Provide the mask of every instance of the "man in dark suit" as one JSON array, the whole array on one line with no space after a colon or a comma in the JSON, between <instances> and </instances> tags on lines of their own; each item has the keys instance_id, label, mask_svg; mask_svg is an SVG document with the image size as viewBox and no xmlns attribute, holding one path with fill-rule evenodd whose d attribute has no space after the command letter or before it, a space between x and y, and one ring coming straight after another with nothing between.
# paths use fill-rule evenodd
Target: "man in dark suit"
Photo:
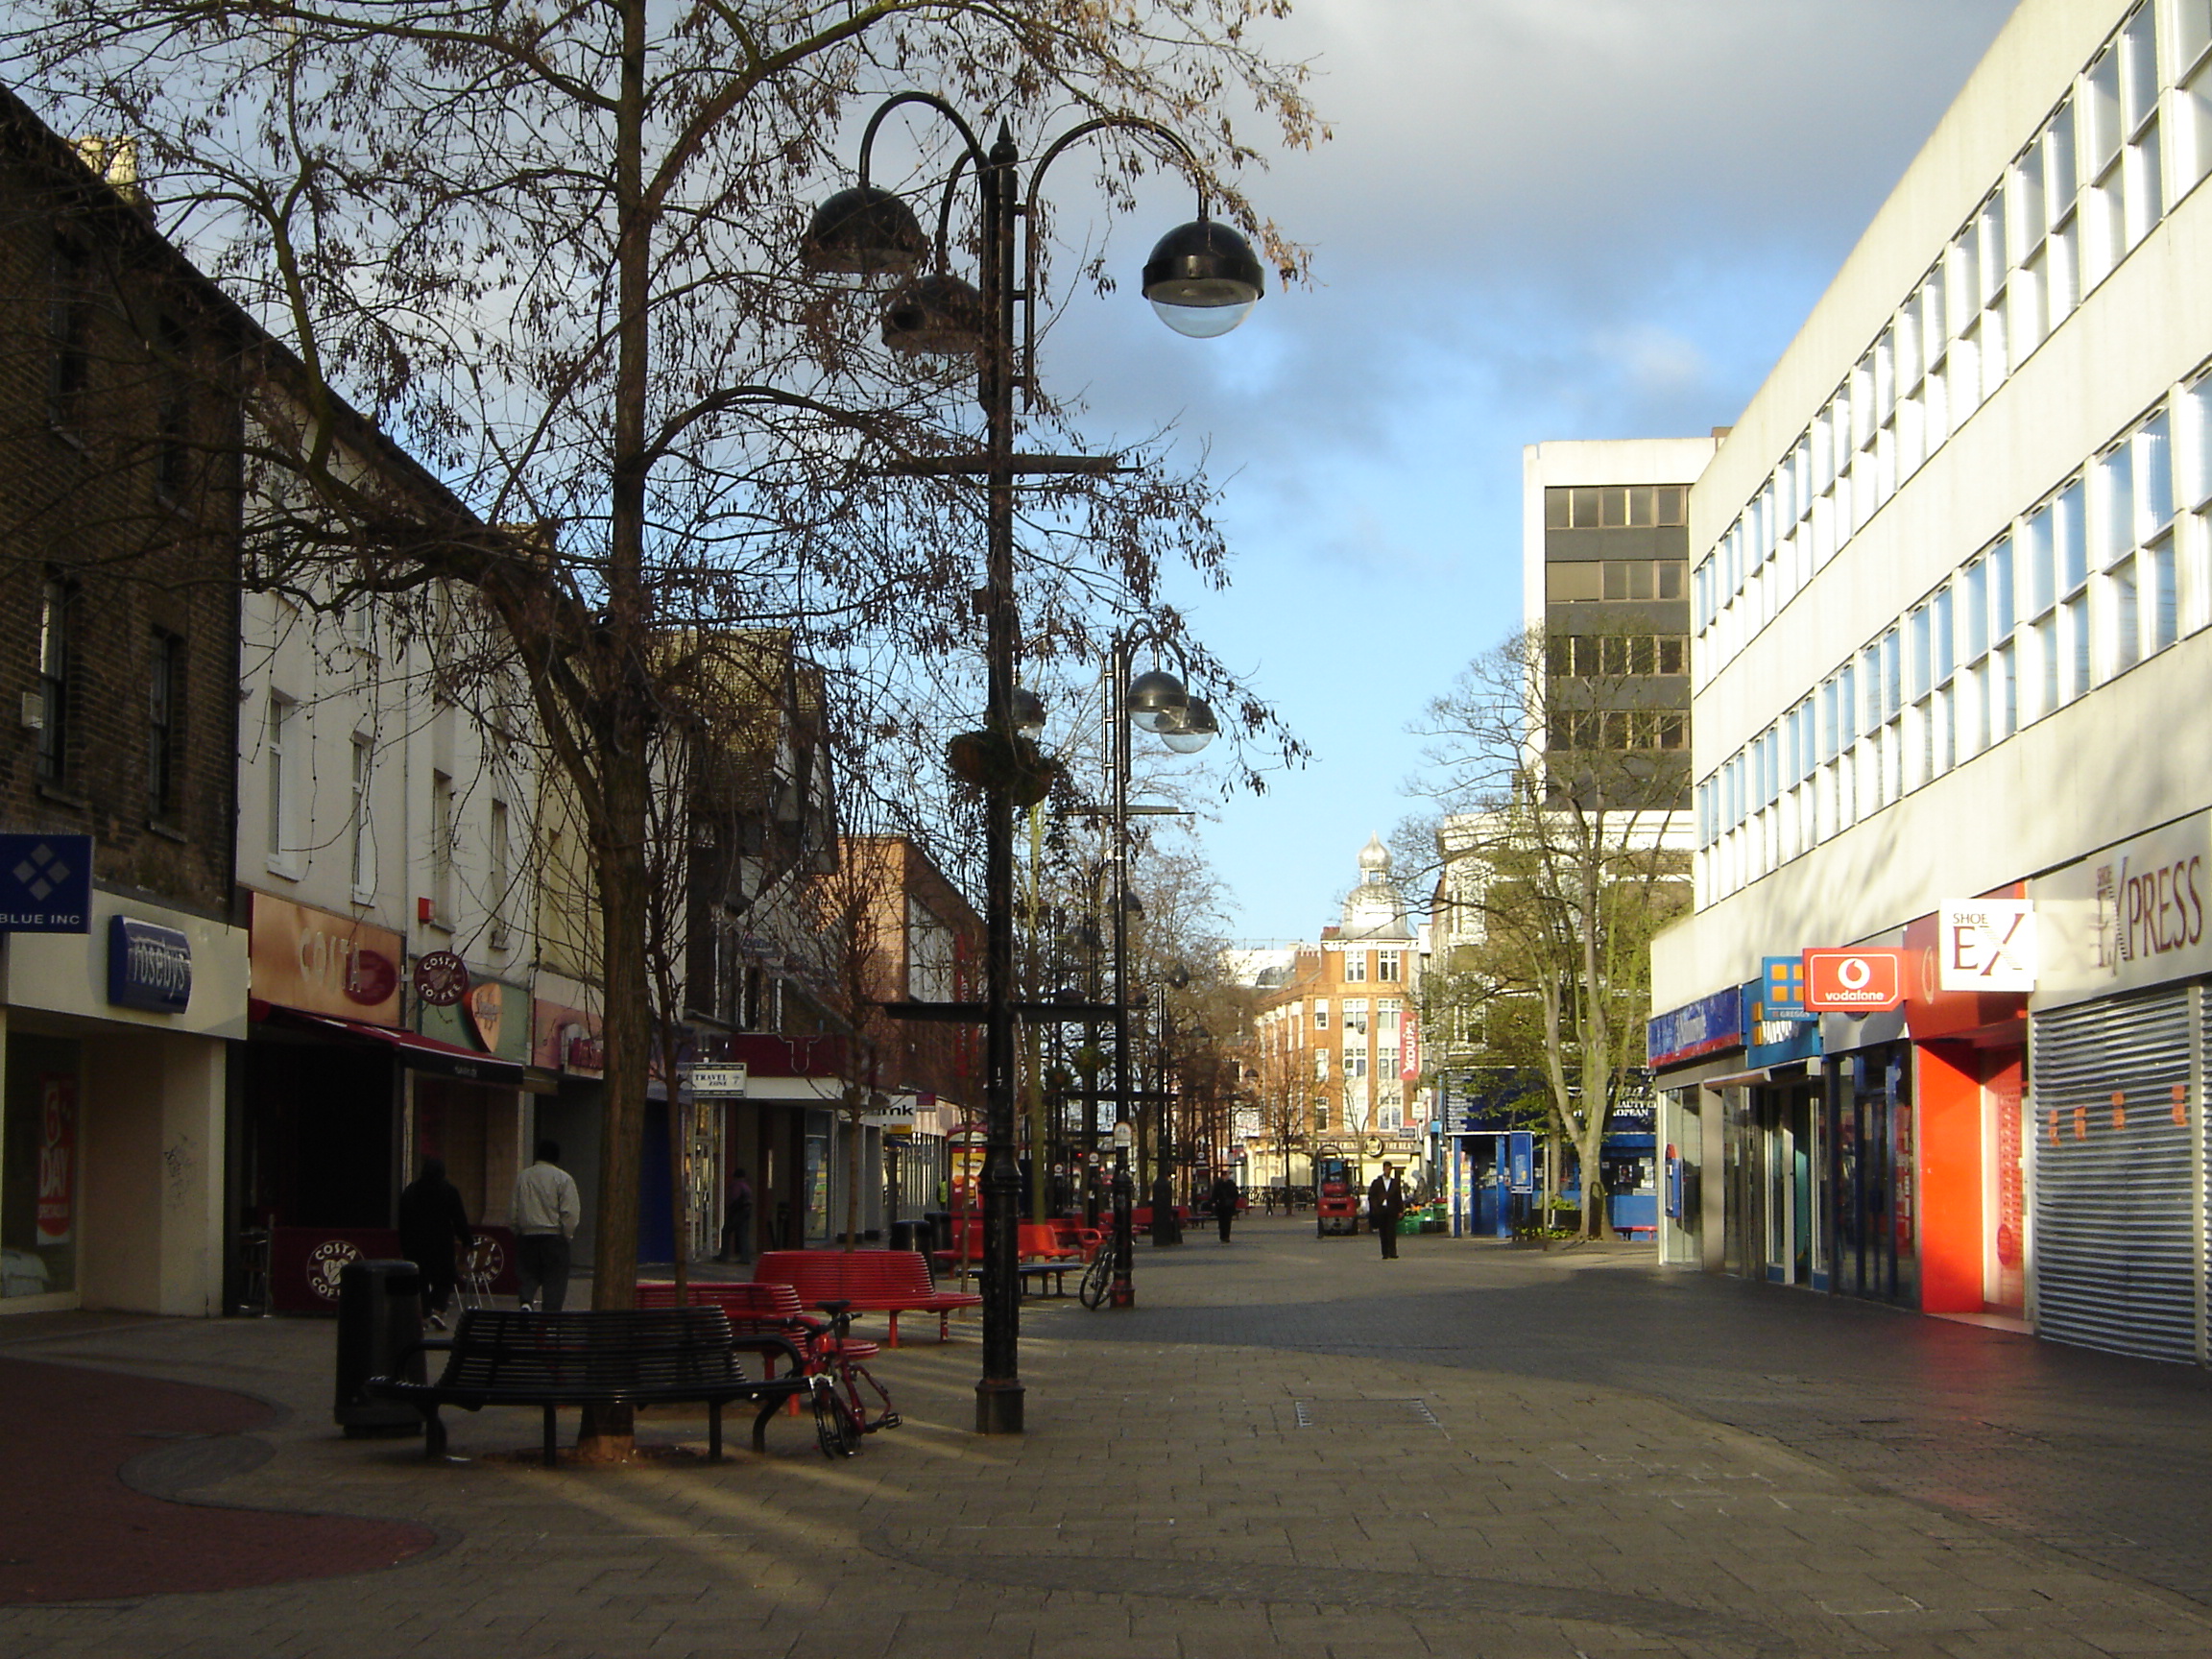
<instances>
[{"instance_id":1,"label":"man in dark suit","mask_svg":"<svg viewBox=\"0 0 2212 1659\"><path fill-rule=\"evenodd\" d=\"M1406 1193L1393 1165L1385 1164L1382 1172L1370 1185L1368 1192L1368 1212L1371 1227L1380 1238L1382 1259L1397 1259L1398 1226L1405 1210Z\"/></svg>"}]
</instances>

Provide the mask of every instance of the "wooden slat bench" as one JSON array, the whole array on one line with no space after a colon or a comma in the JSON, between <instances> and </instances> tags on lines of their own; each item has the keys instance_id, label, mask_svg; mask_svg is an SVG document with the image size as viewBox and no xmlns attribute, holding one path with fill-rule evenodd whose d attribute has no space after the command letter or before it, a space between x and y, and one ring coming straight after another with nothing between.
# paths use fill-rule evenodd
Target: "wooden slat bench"
<instances>
[{"instance_id":1,"label":"wooden slat bench","mask_svg":"<svg viewBox=\"0 0 2212 1659\"><path fill-rule=\"evenodd\" d=\"M425 1456L437 1457L445 1452L446 1433L438 1409L447 1404L474 1411L488 1405L534 1405L543 1408L543 1459L549 1468L557 1464L556 1413L560 1407L704 1403L709 1409L709 1456L718 1461L722 1455L721 1407L733 1400L759 1404L753 1433L754 1450L764 1453L767 1422L787 1400L811 1395L825 1381L808 1374L803 1354L787 1338L767 1333L736 1336L721 1308L690 1308L624 1311L583 1310L543 1313L503 1310L466 1310L446 1346L445 1367L436 1382L418 1383L396 1378L373 1379L370 1392L414 1405L423 1417ZM788 1373L774 1380L747 1378L737 1363L739 1350L783 1359Z\"/></svg>"},{"instance_id":2,"label":"wooden slat bench","mask_svg":"<svg viewBox=\"0 0 2212 1659\"><path fill-rule=\"evenodd\" d=\"M763 1253L756 1269L756 1281L790 1285L805 1307L820 1308L842 1303L858 1311L886 1312L889 1316L889 1347L900 1347L899 1317L904 1311L935 1312L940 1318L940 1341L949 1339L949 1316L950 1311L982 1306L980 1295L937 1290L926 1260L920 1252L885 1250L822 1251L775 1251Z\"/></svg>"}]
</instances>

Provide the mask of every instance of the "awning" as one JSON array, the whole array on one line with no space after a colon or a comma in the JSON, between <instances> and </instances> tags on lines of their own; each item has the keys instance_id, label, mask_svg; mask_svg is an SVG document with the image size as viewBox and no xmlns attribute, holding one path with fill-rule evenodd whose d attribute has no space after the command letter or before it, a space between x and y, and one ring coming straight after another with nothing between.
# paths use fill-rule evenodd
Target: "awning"
<instances>
[{"instance_id":1,"label":"awning","mask_svg":"<svg viewBox=\"0 0 2212 1659\"><path fill-rule=\"evenodd\" d=\"M383 1046L393 1051L399 1064L417 1070L476 1082L518 1086L526 1080L524 1065L413 1032L383 1027L266 1004L255 1004L256 1017L330 1036Z\"/></svg>"}]
</instances>

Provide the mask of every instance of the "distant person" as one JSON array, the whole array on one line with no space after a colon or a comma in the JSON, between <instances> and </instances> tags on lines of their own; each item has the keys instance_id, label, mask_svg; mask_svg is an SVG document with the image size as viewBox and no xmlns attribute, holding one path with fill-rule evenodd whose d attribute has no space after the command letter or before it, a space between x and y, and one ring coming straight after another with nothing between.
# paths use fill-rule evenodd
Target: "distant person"
<instances>
[{"instance_id":1,"label":"distant person","mask_svg":"<svg viewBox=\"0 0 2212 1659\"><path fill-rule=\"evenodd\" d=\"M422 1315L432 1329L446 1329L445 1316L457 1282L457 1246L465 1250L473 1240L461 1194L446 1177L444 1161L431 1156L422 1161L420 1177L400 1191L397 1214L400 1253L419 1268Z\"/></svg>"},{"instance_id":2,"label":"distant person","mask_svg":"<svg viewBox=\"0 0 2212 1659\"><path fill-rule=\"evenodd\" d=\"M551 1140L539 1141L536 1162L518 1175L513 1201L513 1225L517 1235L519 1305L525 1310L558 1312L564 1308L568 1285L572 1238L581 1221L580 1196L574 1180L559 1166L560 1147Z\"/></svg>"},{"instance_id":3,"label":"distant person","mask_svg":"<svg viewBox=\"0 0 2212 1659\"><path fill-rule=\"evenodd\" d=\"M716 1261L750 1263L752 1256L754 1191L746 1167L738 1166L733 1169L726 1190L725 1200L725 1222L721 1252Z\"/></svg>"},{"instance_id":4,"label":"distant person","mask_svg":"<svg viewBox=\"0 0 2212 1659\"><path fill-rule=\"evenodd\" d=\"M1406 1206L1406 1191L1393 1165L1385 1164L1382 1172L1370 1185L1368 1192L1368 1212L1370 1224L1381 1240L1381 1254L1383 1259L1397 1259L1398 1226Z\"/></svg>"},{"instance_id":5,"label":"distant person","mask_svg":"<svg viewBox=\"0 0 2212 1659\"><path fill-rule=\"evenodd\" d=\"M1211 1200L1218 1230L1219 1241L1224 1244L1230 1243L1232 1225L1236 1215L1239 1198L1239 1190L1233 1178L1224 1172L1214 1183L1211 1190Z\"/></svg>"}]
</instances>

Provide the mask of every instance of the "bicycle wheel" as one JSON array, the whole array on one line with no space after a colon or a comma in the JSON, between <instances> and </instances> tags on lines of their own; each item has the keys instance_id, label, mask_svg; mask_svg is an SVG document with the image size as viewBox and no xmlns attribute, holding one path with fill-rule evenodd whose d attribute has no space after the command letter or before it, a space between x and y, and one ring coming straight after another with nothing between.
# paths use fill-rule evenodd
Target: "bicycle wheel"
<instances>
[{"instance_id":1,"label":"bicycle wheel","mask_svg":"<svg viewBox=\"0 0 2212 1659\"><path fill-rule=\"evenodd\" d=\"M1082 1307L1095 1311L1108 1298L1113 1277L1113 1256L1110 1248L1102 1243L1084 1271L1079 1286L1078 1296Z\"/></svg>"},{"instance_id":2,"label":"bicycle wheel","mask_svg":"<svg viewBox=\"0 0 2212 1659\"><path fill-rule=\"evenodd\" d=\"M833 1384L816 1388L813 1397L813 1408L818 1443L825 1456L834 1459L854 1456L859 1449L862 1429Z\"/></svg>"}]
</instances>

